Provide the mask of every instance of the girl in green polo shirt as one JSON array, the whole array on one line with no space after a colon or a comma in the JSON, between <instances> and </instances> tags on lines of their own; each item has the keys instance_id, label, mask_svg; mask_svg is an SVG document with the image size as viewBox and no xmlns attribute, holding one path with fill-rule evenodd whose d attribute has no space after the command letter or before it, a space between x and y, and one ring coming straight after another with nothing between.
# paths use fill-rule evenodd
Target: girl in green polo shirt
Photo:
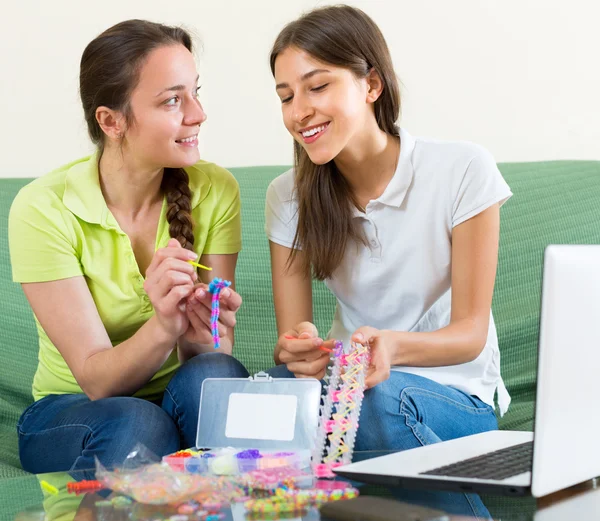
<instances>
[{"instance_id":1,"label":"girl in green polo shirt","mask_svg":"<svg viewBox=\"0 0 600 521\"><path fill-rule=\"evenodd\" d=\"M236 312L242 300L232 287L221 292L220 349L214 352L210 327L210 296L205 283L215 275L232 281L241 244L239 188L233 176L221 167L199 160L197 135L206 116L198 99L198 78L190 36L183 29L133 19L111 27L92 41L81 56L80 93L89 133L98 152L55 170L23 188L14 201L9 218L9 243L14 282L20 282L35 315L39 336L39 363L33 382L34 403L23 413L18 425L20 458L24 469L33 473L93 469L95 456L107 467L120 465L138 441L160 456L195 444L200 388L205 377L247 377L246 369L231 356ZM198 273L188 261L197 260L213 268L209 275Z\"/></svg>"}]
</instances>

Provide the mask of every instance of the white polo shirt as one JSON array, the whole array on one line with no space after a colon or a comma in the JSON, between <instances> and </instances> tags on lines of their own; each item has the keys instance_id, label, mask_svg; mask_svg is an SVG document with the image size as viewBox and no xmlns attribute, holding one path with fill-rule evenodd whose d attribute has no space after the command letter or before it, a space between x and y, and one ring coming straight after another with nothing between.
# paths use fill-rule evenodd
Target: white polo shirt
<instances>
[{"instance_id":1,"label":"white polo shirt","mask_svg":"<svg viewBox=\"0 0 600 521\"><path fill-rule=\"evenodd\" d=\"M464 142L448 142L412 137L402 128L400 134L400 155L396 171L381 197L369 202L365 213L355 210L354 217L363 228L370 247L349 243L341 264L325 283L337 298L334 320L328 336L347 343L355 330L362 326L410 332L434 331L449 325L451 306L451 236L453 228L496 203L503 204L512 194L490 153L478 145ZM511 401L500 374L500 356L494 321L491 312L487 342L479 356L473 361L459 365L439 367L419 367L397 366L392 369L419 375L478 397L494 408L494 395L497 388L500 413L504 414ZM297 225L297 203L294 197L294 173L291 169L274 180L268 188L266 200L266 232L269 240L286 247L292 247Z\"/></svg>"}]
</instances>

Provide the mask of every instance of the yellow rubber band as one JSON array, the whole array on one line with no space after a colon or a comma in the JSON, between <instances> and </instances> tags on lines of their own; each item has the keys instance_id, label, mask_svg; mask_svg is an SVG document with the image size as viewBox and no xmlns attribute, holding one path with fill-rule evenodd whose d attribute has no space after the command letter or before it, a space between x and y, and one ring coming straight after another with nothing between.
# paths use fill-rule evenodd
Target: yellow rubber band
<instances>
[{"instance_id":1,"label":"yellow rubber band","mask_svg":"<svg viewBox=\"0 0 600 521\"><path fill-rule=\"evenodd\" d=\"M197 267L208 271L212 271L212 268L203 265L190 260L187 261L192 265Z\"/></svg>"},{"instance_id":2,"label":"yellow rubber band","mask_svg":"<svg viewBox=\"0 0 600 521\"><path fill-rule=\"evenodd\" d=\"M41 479L40 484L43 490L49 493L54 495L58 494L59 490L57 488L46 481Z\"/></svg>"}]
</instances>

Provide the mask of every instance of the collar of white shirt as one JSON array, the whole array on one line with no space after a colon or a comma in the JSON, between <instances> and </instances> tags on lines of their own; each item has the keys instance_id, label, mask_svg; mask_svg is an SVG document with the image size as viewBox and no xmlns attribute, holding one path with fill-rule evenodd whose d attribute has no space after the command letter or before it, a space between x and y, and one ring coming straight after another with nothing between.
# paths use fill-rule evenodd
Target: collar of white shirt
<instances>
[{"instance_id":1,"label":"collar of white shirt","mask_svg":"<svg viewBox=\"0 0 600 521\"><path fill-rule=\"evenodd\" d=\"M375 203L379 203L390 206L400 207L411 185L414 175L414 170L412 162L412 155L415 145L415 140L412 136L402 129L400 129L400 154L395 173L381 196L375 200L369 202L369 204ZM354 208L353 217L364 217L364 213Z\"/></svg>"}]
</instances>

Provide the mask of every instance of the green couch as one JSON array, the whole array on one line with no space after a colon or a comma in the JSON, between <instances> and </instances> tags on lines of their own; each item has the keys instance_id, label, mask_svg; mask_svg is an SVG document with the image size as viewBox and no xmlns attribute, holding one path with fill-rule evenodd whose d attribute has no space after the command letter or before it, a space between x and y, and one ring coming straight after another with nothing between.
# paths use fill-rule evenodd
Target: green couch
<instances>
[{"instance_id":1,"label":"green couch","mask_svg":"<svg viewBox=\"0 0 600 521\"><path fill-rule=\"evenodd\" d=\"M502 373L513 400L510 410L500 421L501 428L527 430L532 428L542 260L544 247L551 243L600 243L599 205L600 197L600 162L561 161L551 162L501 164L500 168L515 195L502 209L501 239L498 272L493 305L502 356ZM0 350L2 361L0 368L0 480L25 474L19 463L15 425L21 412L31 401L30 389L37 358L37 336L31 312L19 286L12 283L7 238L7 219L12 198L29 179L0 179ZM238 290L245 300L238 316L235 355L253 372L271 366L276 334L271 292L268 244L263 230L264 198L269 182L287 167L272 167L232 168L241 186L243 221L243 250L240 256L236 278ZM334 299L321 283L315 285L315 320L321 331L326 331L333 313Z\"/></svg>"}]
</instances>

